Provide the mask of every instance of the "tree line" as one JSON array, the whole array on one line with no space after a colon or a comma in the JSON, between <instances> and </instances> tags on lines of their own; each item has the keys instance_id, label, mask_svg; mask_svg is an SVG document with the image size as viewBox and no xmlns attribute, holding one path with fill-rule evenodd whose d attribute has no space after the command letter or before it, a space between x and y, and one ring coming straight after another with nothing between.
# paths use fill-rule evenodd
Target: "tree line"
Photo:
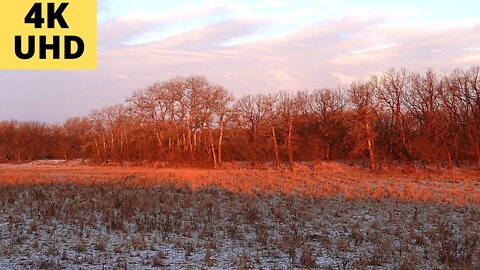
<instances>
[{"instance_id":1,"label":"tree line","mask_svg":"<svg viewBox=\"0 0 480 270\"><path fill-rule=\"evenodd\" d=\"M357 81L346 87L335 89L324 88L311 91L280 91L276 93L249 95L237 98L221 86L210 82L203 76L176 77L167 81L155 83L135 92L124 103L92 111L88 116L70 118L60 125L35 122L0 121L0 162L22 162L40 159L67 159L87 158L97 163L121 162L142 162L171 164L180 163L198 165L207 163L216 168L225 162L238 161L249 162L253 165L268 164L276 168L287 166L293 169L294 162L303 161L337 160L363 163L374 169L394 162L432 164L449 168L463 164L480 166L480 66L465 69L457 69L447 75L431 70L422 73L392 69L363 81Z\"/></svg>"}]
</instances>

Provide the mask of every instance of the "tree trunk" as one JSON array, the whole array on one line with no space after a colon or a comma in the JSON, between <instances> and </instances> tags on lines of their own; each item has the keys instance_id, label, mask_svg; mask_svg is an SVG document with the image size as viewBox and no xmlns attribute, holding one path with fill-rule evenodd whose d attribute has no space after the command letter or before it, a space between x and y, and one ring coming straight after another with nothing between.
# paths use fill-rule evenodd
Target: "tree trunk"
<instances>
[{"instance_id":1,"label":"tree trunk","mask_svg":"<svg viewBox=\"0 0 480 270\"><path fill-rule=\"evenodd\" d=\"M163 136L160 132L160 135L156 127L155 128L155 134L157 141L158 147L158 151L160 155L158 156L161 156L163 151Z\"/></svg>"},{"instance_id":2,"label":"tree trunk","mask_svg":"<svg viewBox=\"0 0 480 270\"><path fill-rule=\"evenodd\" d=\"M293 151L292 140L293 121L293 116L289 118L288 129L288 136L287 147L289 159L290 168L293 172L294 168Z\"/></svg>"},{"instance_id":3,"label":"tree trunk","mask_svg":"<svg viewBox=\"0 0 480 270\"><path fill-rule=\"evenodd\" d=\"M407 160L410 161L411 159L411 151L407 144L406 140L406 136L404 131L402 131L401 132L401 137L402 143L406 151L407 155ZM403 128L401 129L403 130Z\"/></svg>"},{"instance_id":4,"label":"tree trunk","mask_svg":"<svg viewBox=\"0 0 480 270\"><path fill-rule=\"evenodd\" d=\"M367 119L365 122L367 134L367 143L369 154L370 162L370 166L372 170L375 170L377 168L376 164L374 148L374 143L372 137L370 124Z\"/></svg>"},{"instance_id":5,"label":"tree trunk","mask_svg":"<svg viewBox=\"0 0 480 270\"><path fill-rule=\"evenodd\" d=\"M411 151L407 143L406 133L405 129L404 120L402 117L400 105L400 100L398 97L397 100L396 110L395 112L397 125L400 133L402 143L406 151L407 156L407 160L410 161L411 159Z\"/></svg>"},{"instance_id":6,"label":"tree trunk","mask_svg":"<svg viewBox=\"0 0 480 270\"><path fill-rule=\"evenodd\" d=\"M19 163L22 163L21 155L18 149L15 150L16 152L17 159Z\"/></svg>"},{"instance_id":7,"label":"tree trunk","mask_svg":"<svg viewBox=\"0 0 480 270\"><path fill-rule=\"evenodd\" d=\"M96 136L93 137L96 150L97 154L99 160L102 160L101 154L98 142L96 138L94 137Z\"/></svg>"},{"instance_id":8,"label":"tree trunk","mask_svg":"<svg viewBox=\"0 0 480 270\"><path fill-rule=\"evenodd\" d=\"M272 138L274 146L275 164L276 169L280 169L280 165L279 152L277 140L276 136L275 129L274 127L271 128L272 132Z\"/></svg>"},{"instance_id":9,"label":"tree trunk","mask_svg":"<svg viewBox=\"0 0 480 270\"><path fill-rule=\"evenodd\" d=\"M186 124L187 124L188 134L188 148L189 148L192 159L194 159L193 147L192 142L192 137L191 133L190 122L189 117L187 117Z\"/></svg>"},{"instance_id":10,"label":"tree trunk","mask_svg":"<svg viewBox=\"0 0 480 270\"><path fill-rule=\"evenodd\" d=\"M113 161L114 157L114 146L115 140L114 135L113 128L111 128L110 143L110 150L111 154L110 152L111 157L110 157Z\"/></svg>"},{"instance_id":11,"label":"tree trunk","mask_svg":"<svg viewBox=\"0 0 480 270\"><path fill-rule=\"evenodd\" d=\"M124 150L124 146L125 134L123 130L121 130L120 135L121 135L120 140L120 162L123 163Z\"/></svg>"},{"instance_id":12,"label":"tree trunk","mask_svg":"<svg viewBox=\"0 0 480 270\"><path fill-rule=\"evenodd\" d=\"M327 162L330 162L330 144L327 144L326 149L326 158Z\"/></svg>"},{"instance_id":13,"label":"tree trunk","mask_svg":"<svg viewBox=\"0 0 480 270\"><path fill-rule=\"evenodd\" d=\"M221 166L222 162L222 144L223 140L224 124L223 116L221 116L220 121L220 131L218 145L218 153L217 157L218 161L218 165Z\"/></svg>"},{"instance_id":14,"label":"tree trunk","mask_svg":"<svg viewBox=\"0 0 480 270\"><path fill-rule=\"evenodd\" d=\"M197 147L197 144L200 145L200 143L199 139L200 135L199 135L197 140L197 131L196 129L193 133L193 143L191 147L193 148L191 150L193 154L194 153L198 152L196 151Z\"/></svg>"},{"instance_id":15,"label":"tree trunk","mask_svg":"<svg viewBox=\"0 0 480 270\"><path fill-rule=\"evenodd\" d=\"M452 158L450 149L447 148L447 168L449 171L452 170Z\"/></svg>"},{"instance_id":16,"label":"tree trunk","mask_svg":"<svg viewBox=\"0 0 480 270\"><path fill-rule=\"evenodd\" d=\"M370 162L370 166L372 170L375 170L376 168L375 154L373 148L373 143L371 139L369 138L368 137L367 141L369 153Z\"/></svg>"},{"instance_id":17,"label":"tree trunk","mask_svg":"<svg viewBox=\"0 0 480 270\"><path fill-rule=\"evenodd\" d=\"M252 165L255 166L257 165L257 151L256 140L257 142L256 133L256 128L254 125L251 131L251 135L252 153Z\"/></svg>"},{"instance_id":18,"label":"tree trunk","mask_svg":"<svg viewBox=\"0 0 480 270\"><path fill-rule=\"evenodd\" d=\"M217 167L217 160L215 148L213 141L213 138L212 133L210 127L207 127L208 129L210 145L212 157L214 168L215 170Z\"/></svg>"},{"instance_id":19,"label":"tree trunk","mask_svg":"<svg viewBox=\"0 0 480 270\"><path fill-rule=\"evenodd\" d=\"M107 161L107 142L105 134L103 130L101 131L102 139L102 144L104 155L104 161L103 161L106 165Z\"/></svg>"},{"instance_id":20,"label":"tree trunk","mask_svg":"<svg viewBox=\"0 0 480 270\"><path fill-rule=\"evenodd\" d=\"M403 122L403 121L399 115L397 121L399 121L399 129L401 137L402 143L406 151L407 156L407 160L410 161L412 159L411 154L411 150L408 145L407 142L406 134L405 129Z\"/></svg>"}]
</instances>

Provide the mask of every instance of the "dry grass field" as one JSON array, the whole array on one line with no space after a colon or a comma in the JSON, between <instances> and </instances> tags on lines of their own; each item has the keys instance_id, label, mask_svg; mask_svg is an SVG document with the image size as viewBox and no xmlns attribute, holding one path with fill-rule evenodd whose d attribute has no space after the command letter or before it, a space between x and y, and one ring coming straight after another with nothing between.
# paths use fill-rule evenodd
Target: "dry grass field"
<instances>
[{"instance_id":1,"label":"dry grass field","mask_svg":"<svg viewBox=\"0 0 480 270\"><path fill-rule=\"evenodd\" d=\"M478 171L460 170L449 172L418 171L408 172L397 169L386 172L371 172L336 163L323 163L314 167L298 166L296 171L249 170L236 168L220 170L194 169L161 169L138 167L110 167L54 165L0 165L0 269L228 269L274 269L307 268L336 269L480 269L480 175Z\"/></svg>"}]
</instances>

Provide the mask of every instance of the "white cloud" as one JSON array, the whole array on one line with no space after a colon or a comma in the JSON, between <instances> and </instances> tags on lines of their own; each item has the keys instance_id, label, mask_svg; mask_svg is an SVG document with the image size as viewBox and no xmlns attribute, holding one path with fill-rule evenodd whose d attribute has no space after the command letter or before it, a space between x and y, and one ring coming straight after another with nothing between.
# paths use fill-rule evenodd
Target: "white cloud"
<instances>
[{"instance_id":1,"label":"white cloud","mask_svg":"<svg viewBox=\"0 0 480 270\"><path fill-rule=\"evenodd\" d=\"M271 70L267 73L269 73L275 82L280 83L286 83L299 82L300 80L289 74L283 70Z\"/></svg>"},{"instance_id":2,"label":"white cloud","mask_svg":"<svg viewBox=\"0 0 480 270\"><path fill-rule=\"evenodd\" d=\"M458 58L455 58L453 62L456 64L465 64L478 65L480 62L480 55L477 51L476 53L471 53L457 57Z\"/></svg>"},{"instance_id":3,"label":"white cloud","mask_svg":"<svg viewBox=\"0 0 480 270\"><path fill-rule=\"evenodd\" d=\"M358 15L342 14L335 19L310 18L324 2L319 3L317 7L304 7L285 12L289 17L282 21L279 13L263 17L255 10L262 7L224 0L207 3L202 9L192 7L188 10L171 16L167 15L138 17L110 17L101 22L99 28L99 41L102 47L98 55L98 70L85 72L31 71L13 71L0 73L2 83L0 105L0 117L6 119L62 121L67 116L87 114L90 109L121 102L135 90L156 81L168 79L175 75L204 74L212 81L223 85L237 95L268 91L310 89L345 85L379 71L393 67L421 71L430 67L442 70L450 70L460 66L469 67L480 62L478 51L480 44L480 25L473 22L450 28L438 27L427 28L395 23L397 18L389 19L388 13L380 16L377 11ZM288 6L288 1L276 2L262 3L268 5ZM115 5L112 0L107 6L101 9L108 10L108 5ZM228 19L221 17L228 12ZM324 8L329 12L335 9ZM203 17L218 18L210 20Z\"/></svg>"},{"instance_id":4,"label":"white cloud","mask_svg":"<svg viewBox=\"0 0 480 270\"><path fill-rule=\"evenodd\" d=\"M398 42L393 44L387 44L377 45L372 47L351 51L350 54L354 55L370 53L375 52L381 51L387 49L388 49L399 46Z\"/></svg>"},{"instance_id":5,"label":"white cloud","mask_svg":"<svg viewBox=\"0 0 480 270\"><path fill-rule=\"evenodd\" d=\"M340 84L343 85L348 85L357 80L359 79L356 77L343 74L335 72L334 72L330 75L334 78L337 79Z\"/></svg>"}]
</instances>

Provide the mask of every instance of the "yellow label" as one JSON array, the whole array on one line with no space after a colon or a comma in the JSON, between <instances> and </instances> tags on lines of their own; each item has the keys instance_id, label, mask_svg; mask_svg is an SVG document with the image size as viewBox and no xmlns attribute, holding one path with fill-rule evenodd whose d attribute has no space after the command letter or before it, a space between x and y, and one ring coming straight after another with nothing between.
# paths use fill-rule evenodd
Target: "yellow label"
<instances>
[{"instance_id":1,"label":"yellow label","mask_svg":"<svg viewBox=\"0 0 480 270\"><path fill-rule=\"evenodd\" d=\"M96 43L97 26L96 21L96 0L18 0L14 1L4 1L0 10L0 69L95 69L97 56Z\"/></svg>"}]
</instances>

